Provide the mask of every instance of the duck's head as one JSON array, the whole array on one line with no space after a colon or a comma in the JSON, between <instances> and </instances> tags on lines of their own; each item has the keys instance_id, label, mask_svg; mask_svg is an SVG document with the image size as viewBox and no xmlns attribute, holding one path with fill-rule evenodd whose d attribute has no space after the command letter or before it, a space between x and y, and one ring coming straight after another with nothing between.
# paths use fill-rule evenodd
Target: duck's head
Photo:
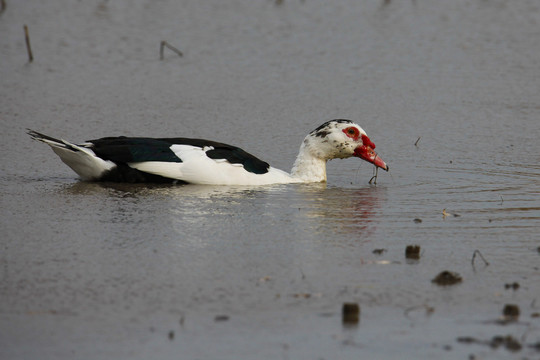
<instances>
[{"instance_id":1,"label":"duck's head","mask_svg":"<svg viewBox=\"0 0 540 360\"><path fill-rule=\"evenodd\" d=\"M321 159L328 160L340 158L358 157L368 162L372 163L376 166L388 171L388 166L378 155L374 150L376 146L369 138L364 130L358 125L349 120L339 119L326 122L311 132L309 134L304 141L304 147L311 155Z\"/></svg>"}]
</instances>

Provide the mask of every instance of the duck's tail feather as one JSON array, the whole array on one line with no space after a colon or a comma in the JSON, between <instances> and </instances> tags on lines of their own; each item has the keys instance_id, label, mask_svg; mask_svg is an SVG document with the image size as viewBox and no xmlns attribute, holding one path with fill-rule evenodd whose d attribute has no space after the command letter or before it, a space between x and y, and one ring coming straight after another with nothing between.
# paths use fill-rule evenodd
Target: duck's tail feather
<instances>
[{"instance_id":1,"label":"duck's tail feather","mask_svg":"<svg viewBox=\"0 0 540 360\"><path fill-rule=\"evenodd\" d=\"M72 169L85 180L98 180L105 174L112 169L116 167L116 164L110 161L101 159L89 148L90 144L77 145L61 139L57 139L41 133L28 129L27 133L35 140L45 143L51 147L56 154L60 157L62 161Z\"/></svg>"}]
</instances>

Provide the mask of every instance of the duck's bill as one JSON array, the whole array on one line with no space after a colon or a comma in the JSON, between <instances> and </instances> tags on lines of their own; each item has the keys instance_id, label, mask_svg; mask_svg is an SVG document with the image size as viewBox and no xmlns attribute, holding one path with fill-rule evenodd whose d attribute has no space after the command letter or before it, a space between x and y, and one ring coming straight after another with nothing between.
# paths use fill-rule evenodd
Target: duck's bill
<instances>
[{"instance_id":1,"label":"duck's bill","mask_svg":"<svg viewBox=\"0 0 540 360\"><path fill-rule=\"evenodd\" d=\"M355 149L354 156L358 157L368 162L372 163L376 166L383 169L384 170L388 171L389 167L386 164L377 154L373 149L371 146L368 146L364 145Z\"/></svg>"}]
</instances>

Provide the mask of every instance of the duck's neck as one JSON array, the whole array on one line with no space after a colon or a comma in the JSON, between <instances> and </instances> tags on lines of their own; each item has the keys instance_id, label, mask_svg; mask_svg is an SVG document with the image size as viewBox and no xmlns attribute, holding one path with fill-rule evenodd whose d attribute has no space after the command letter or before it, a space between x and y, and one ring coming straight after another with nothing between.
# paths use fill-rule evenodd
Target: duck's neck
<instances>
[{"instance_id":1,"label":"duck's neck","mask_svg":"<svg viewBox=\"0 0 540 360\"><path fill-rule=\"evenodd\" d=\"M313 155L306 143L303 143L291 171L291 176L299 179L304 182L326 182L327 178L326 171L326 164L327 160L321 158Z\"/></svg>"}]
</instances>

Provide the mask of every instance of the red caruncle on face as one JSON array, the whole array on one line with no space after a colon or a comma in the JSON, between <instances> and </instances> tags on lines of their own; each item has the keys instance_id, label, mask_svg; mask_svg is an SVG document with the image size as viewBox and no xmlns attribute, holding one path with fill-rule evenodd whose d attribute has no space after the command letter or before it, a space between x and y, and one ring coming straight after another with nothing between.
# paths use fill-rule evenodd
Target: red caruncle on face
<instances>
[{"instance_id":1,"label":"red caruncle on face","mask_svg":"<svg viewBox=\"0 0 540 360\"><path fill-rule=\"evenodd\" d=\"M371 141L367 135L363 135L361 136L363 144L366 146L371 147L371 149L375 149L376 147L374 143L372 142Z\"/></svg>"}]
</instances>

